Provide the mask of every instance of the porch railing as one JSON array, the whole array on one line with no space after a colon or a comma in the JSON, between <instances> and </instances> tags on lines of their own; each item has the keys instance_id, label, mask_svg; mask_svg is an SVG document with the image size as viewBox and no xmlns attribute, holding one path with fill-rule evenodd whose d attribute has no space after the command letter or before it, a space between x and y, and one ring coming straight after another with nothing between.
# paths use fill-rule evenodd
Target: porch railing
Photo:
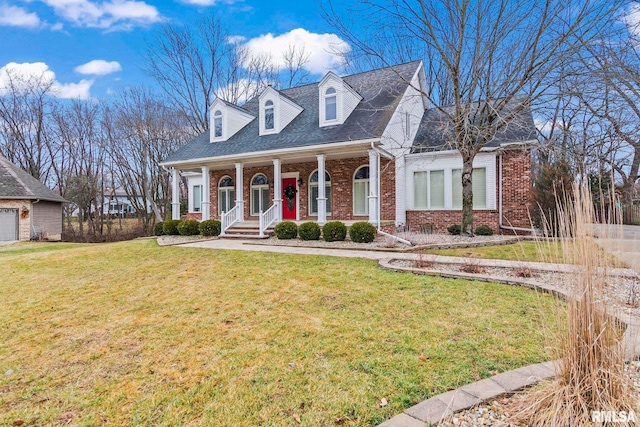
<instances>
[{"instance_id":1,"label":"porch railing","mask_svg":"<svg viewBox=\"0 0 640 427\"><path fill-rule=\"evenodd\" d=\"M278 205L279 204L275 203L263 213L262 211L259 216L260 221L259 224L259 233L260 237L264 237L264 233L266 229L268 229L277 219Z\"/></svg>"},{"instance_id":2,"label":"porch railing","mask_svg":"<svg viewBox=\"0 0 640 427\"><path fill-rule=\"evenodd\" d=\"M221 235L224 235L228 229L236 223L241 221L242 213L238 204L231 209L227 212L223 212L221 216Z\"/></svg>"}]
</instances>

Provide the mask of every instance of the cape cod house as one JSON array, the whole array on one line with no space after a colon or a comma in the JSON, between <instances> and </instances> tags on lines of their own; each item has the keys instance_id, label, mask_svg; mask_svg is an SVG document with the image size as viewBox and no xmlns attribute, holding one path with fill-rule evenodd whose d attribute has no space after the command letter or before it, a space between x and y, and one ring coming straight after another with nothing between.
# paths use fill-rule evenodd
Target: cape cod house
<instances>
[{"instance_id":1,"label":"cape cod house","mask_svg":"<svg viewBox=\"0 0 640 427\"><path fill-rule=\"evenodd\" d=\"M281 90L269 87L241 107L218 99L211 106L210 129L170 155L161 165L173 170L172 218L180 218L178 185L181 175L188 179L188 219L222 219L223 234L244 222L255 224L257 234L281 220L316 221L321 224L331 220L368 221L382 229L405 225L415 229L426 226L438 232L461 221L461 156L447 144L446 121L437 109L431 108L425 97L426 87L422 61L413 62L342 77L330 72L317 83ZM531 180L530 143L535 140L535 129L531 112L527 110L514 117L515 126L508 126L477 155L474 162L473 183L475 225L486 224L495 230L529 228L528 203Z\"/></svg>"}]
</instances>

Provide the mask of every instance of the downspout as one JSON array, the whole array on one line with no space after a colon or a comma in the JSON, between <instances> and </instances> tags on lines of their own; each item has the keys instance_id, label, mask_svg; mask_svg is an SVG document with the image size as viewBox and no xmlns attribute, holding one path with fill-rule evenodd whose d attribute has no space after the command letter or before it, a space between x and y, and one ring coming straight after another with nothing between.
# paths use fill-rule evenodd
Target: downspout
<instances>
[{"instance_id":1,"label":"downspout","mask_svg":"<svg viewBox=\"0 0 640 427\"><path fill-rule=\"evenodd\" d=\"M499 228L504 230L528 232L532 234L536 233L536 229L530 228L514 227L503 225L503 186L502 182L503 174L503 162L502 157L503 153L501 150L498 157L499 159Z\"/></svg>"}]
</instances>

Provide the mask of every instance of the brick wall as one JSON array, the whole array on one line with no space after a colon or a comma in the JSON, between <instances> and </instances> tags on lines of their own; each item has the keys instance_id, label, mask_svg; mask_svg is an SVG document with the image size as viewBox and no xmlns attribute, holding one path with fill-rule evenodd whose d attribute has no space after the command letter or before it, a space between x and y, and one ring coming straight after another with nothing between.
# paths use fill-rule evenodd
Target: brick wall
<instances>
[{"instance_id":1,"label":"brick wall","mask_svg":"<svg viewBox=\"0 0 640 427\"><path fill-rule=\"evenodd\" d=\"M531 153L529 149L514 149L505 151L503 155L503 172L502 181L503 189L502 193L503 203L503 224L509 226L530 228L529 214L530 204L529 196L532 184L531 165ZM407 222L411 230L419 230L421 224L431 224L435 232L445 232L448 226L461 223L461 210L442 210L440 211L407 211ZM481 225L488 225L497 233L499 229L499 210L474 210L474 227ZM496 198L499 204L499 189L497 185L496 192Z\"/></svg>"},{"instance_id":2,"label":"brick wall","mask_svg":"<svg viewBox=\"0 0 640 427\"><path fill-rule=\"evenodd\" d=\"M203 215L199 212L189 212L191 213L187 213L185 217L186 220L195 220L200 221L202 216Z\"/></svg>"},{"instance_id":3,"label":"brick wall","mask_svg":"<svg viewBox=\"0 0 640 427\"><path fill-rule=\"evenodd\" d=\"M358 168L364 165L368 165L368 157L331 160L326 160L325 168L331 178L331 191L332 213L328 216L327 220L368 220L368 216L353 216L353 176ZM281 169L282 174L298 172L303 185L298 187L300 220L317 220L317 215L309 216L309 178L312 172L317 169L317 162L282 164ZM395 220L395 166L393 161L381 158L381 208L383 220ZM273 166L263 166L259 167L244 167L243 172L244 216L250 220L258 220L257 216L250 216L250 183L254 176L259 173L266 175L269 181L269 199L273 201ZM220 219L218 209L218 183L223 176L230 176L235 182L235 169L210 171L210 185L211 219Z\"/></svg>"},{"instance_id":4,"label":"brick wall","mask_svg":"<svg viewBox=\"0 0 640 427\"><path fill-rule=\"evenodd\" d=\"M0 208L18 209L18 218L19 236L19 240L24 241L30 240L31 234L31 200L6 200L0 200ZM24 207L28 208L28 212L23 218L22 209Z\"/></svg>"}]
</instances>

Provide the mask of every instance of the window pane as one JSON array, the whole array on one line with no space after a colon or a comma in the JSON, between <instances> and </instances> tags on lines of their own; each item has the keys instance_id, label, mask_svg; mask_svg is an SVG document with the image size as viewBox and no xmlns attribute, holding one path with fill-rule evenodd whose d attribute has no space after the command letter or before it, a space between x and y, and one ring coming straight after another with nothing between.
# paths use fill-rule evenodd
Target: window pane
<instances>
[{"instance_id":1,"label":"window pane","mask_svg":"<svg viewBox=\"0 0 640 427\"><path fill-rule=\"evenodd\" d=\"M233 187L234 184L232 178L231 178L227 176L227 177L222 178L220 182L220 187Z\"/></svg>"},{"instance_id":2,"label":"window pane","mask_svg":"<svg viewBox=\"0 0 640 427\"><path fill-rule=\"evenodd\" d=\"M222 137L222 118L215 118L214 121L214 126L215 130L214 133L214 137Z\"/></svg>"},{"instance_id":3,"label":"window pane","mask_svg":"<svg viewBox=\"0 0 640 427\"><path fill-rule=\"evenodd\" d=\"M329 96L325 98L325 120L334 120L337 118L336 97L337 96Z\"/></svg>"},{"instance_id":4,"label":"window pane","mask_svg":"<svg viewBox=\"0 0 640 427\"><path fill-rule=\"evenodd\" d=\"M332 210L331 209L331 188L330 186L326 186L325 188L326 206L326 212L327 214L331 214Z\"/></svg>"},{"instance_id":5,"label":"window pane","mask_svg":"<svg viewBox=\"0 0 640 427\"><path fill-rule=\"evenodd\" d=\"M364 215L368 214L368 198L367 200L369 183L368 181L363 181L359 182L354 182L354 215Z\"/></svg>"},{"instance_id":6,"label":"window pane","mask_svg":"<svg viewBox=\"0 0 640 427\"><path fill-rule=\"evenodd\" d=\"M444 209L445 206L444 201L444 196L445 192L444 185L444 171L430 171L430 209Z\"/></svg>"},{"instance_id":7,"label":"window pane","mask_svg":"<svg viewBox=\"0 0 640 427\"><path fill-rule=\"evenodd\" d=\"M473 204L473 208L483 209L487 207L486 177L486 168L474 168L472 178Z\"/></svg>"},{"instance_id":8,"label":"window pane","mask_svg":"<svg viewBox=\"0 0 640 427\"><path fill-rule=\"evenodd\" d=\"M427 199L427 182L428 172L414 172L414 208L420 209L424 209L428 208Z\"/></svg>"},{"instance_id":9,"label":"window pane","mask_svg":"<svg viewBox=\"0 0 640 427\"><path fill-rule=\"evenodd\" d=\"M254 215L258 215L259 213L259 205L260 189L256 188L252 189L251 196L251 214Z\"/></svg>"},{"instance_id":10,"label":"window pane","mask_svg":"<svg viewBox=\"0 0 640 427\"><path fill-rule=\"evenodd\" d=\"M227 191L225 190L220 190L219 193L219 211L220 213L228 211L227 206L227 201L226 199L227 195Z\"/></svg>"},{"instance_id":11,"label":"window pane","mask_svg":"<svg viewBox=\"0 0 640 427\"><path fill-rule=\"evenodd\" d=\"M261 208L263 212L267 210L270 206L271 204L269 198L269 191L268 187L264 187L266 188L262 188L262 201Z\"/></svg>"},{"instance_id":12,"label":"window pane","mask_svg":"<svg viewBox=\"0 0 640 427\"><path fill-rule=\"evenodd\" d=\"M369 179L369 167L367 166L365 166L358 169L354 177L354 179Z\"/></svg>"},{"instance_id":13,"label":"window pane","mask_svg":"<svg viewBox=\"0 0 640 427\"><path fill-rule=\"evenodd\" d=\"M196 185L198 186L193 186L193 206L194 212L199 212L201 207L202 193L202 186Z\"/></svg>"},{"instance_id":14,"label":"window pane","mask_svg":"<svg viewBox=\"0 0 640 427\"><path fill-rule=\"evenodd\" d=\"M462 185L461 181L462 169L453 169L452 172L452 209L462 209Z\"/></svg>"},{"instance_id":15,"label":"window pane","mask_svg":"<svg viewBox=\"0 0 640 427\"><path fill-rule=\"evenodd\" d=\"M262 174L259 174L255 176L252 181L252 185L265 185L267 184L267 180L266 176Z\"/></svg>"},{"instance_id":16,"label":"window pane","mask_svg":"<svg viewBox=\"0 0 640 427\"><path fill-rule=\"evenodd\" d=\"M228 208L228 210L231 210L234 206L235 208L235 190L229 190L228 203L229 203Z\"/></svg>"},{"instance_id":17,"label":"window pane","mask_svg":"<svg viewBox=\"0 0 640 427\"><path fill-rule=\"evenodd\" d=\"M269 108L265 110L265 129L269 130L274 129L274 110L273 108Z\"/></svg>"},{"instance_id":18,"label":"window pane","mask_svg":"<svg viewBox=\"0 0 640 427\"><path fill-rule=\"evenodd\" d=\"M317 215L318 213L318 204L317 200L318 194L318 188L317 184L315 185L310 185L310 214L313 215Z\"/></svg>"}]
</instances>

